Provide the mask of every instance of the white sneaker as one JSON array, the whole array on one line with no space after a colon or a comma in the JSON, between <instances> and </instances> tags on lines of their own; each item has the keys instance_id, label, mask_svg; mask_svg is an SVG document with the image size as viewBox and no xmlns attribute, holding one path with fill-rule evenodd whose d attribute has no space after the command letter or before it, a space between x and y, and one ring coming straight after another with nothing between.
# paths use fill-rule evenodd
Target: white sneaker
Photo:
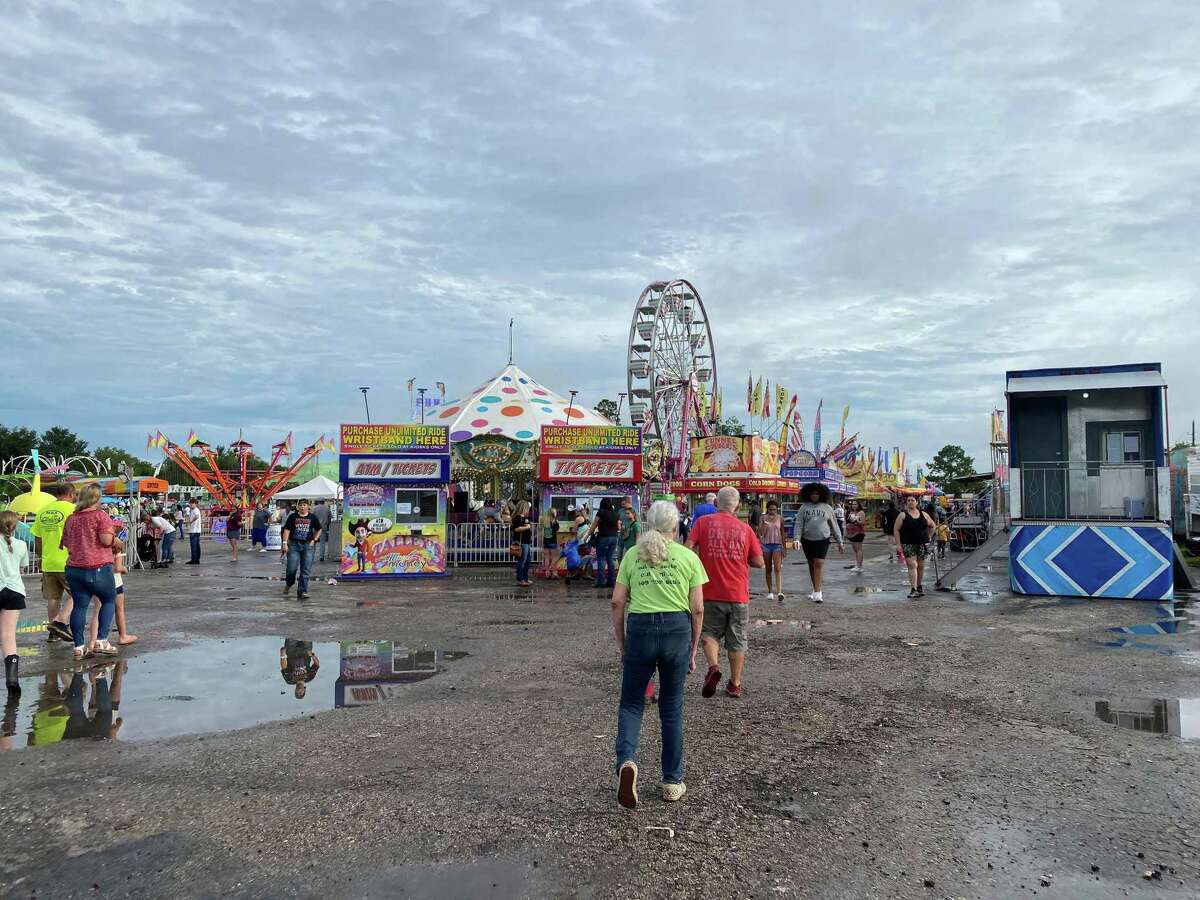
<instances>
[{"instance_id":1,"label":"white sneaker","mask_svg":"<svg viewBox=\"0 0 1200 900\"><path fill-rule=\"evenodd\" d=\"M823 603L823 592L815 592L812 596L813 602L818 603Z\"/></svg>"},{"instance_id":2,"label":"white sneaker","mask_svg":"<svg viewBox=\"0 0 1200 900\"><path fill-rule=\"evenodd\" d=\"M769 592L767 596L768 601L769 600L774 600L775 598L775 594L771 592Z\"/></svg>"},{"instance_id":3,"label":"white sneaker","mask_svg":"<svg viewBox=\"0 0 1200 900\"><path fill-rule=\"evenodd\" d=\"M816 595L814 592L810 592L808 596L808 600L816 602Z\"/></svg>"},{"instance_id":4,"label":"white sneaker","mask_svg":"<svg viewBox=\"0 0 1200 900\"><path fill-rule=\"evenodd\" d=\"M263 548L259 548L258 552L260 553L264 553L266 552L266 548L265 547Z\"/></svg>"},{"instance_id":5,"label":"white sneaker","mask_svg":"<svg viewBox=\"0 0 1200 900\"><path fill-rule=\"evenodd\" d=\"M618 801L621 806L630 809L636 808L638 804L637 782L638 770L636 763L627 760L620 768L619 773Z\"/></svg>"},{"instance_id":6,"label":"white sneaker","mask_svg":"<svg viewBox=\"0 0 1200 900\"><path fill-rule=\"evenodd\" d=\"M662 799L666 802L677 802L683 798L686 793L687 788L685 783L664 783L662 786Z\"/></svg>"}]
</instances>

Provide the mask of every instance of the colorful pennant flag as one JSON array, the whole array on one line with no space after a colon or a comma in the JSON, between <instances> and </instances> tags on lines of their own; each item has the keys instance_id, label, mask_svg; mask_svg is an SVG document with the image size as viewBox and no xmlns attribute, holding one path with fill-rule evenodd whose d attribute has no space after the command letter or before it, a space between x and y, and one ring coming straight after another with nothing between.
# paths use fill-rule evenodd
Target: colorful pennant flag
<instances>
[{"instance_id":1,"label":"colorful pennant flag","mask_svg":"<svg viewBox=\"0 0 1200 900\"><path fill-rule=\"evenodd\" d=\"M805 450L805 437L803 427L802 418L798 412L793 409L792 416L792 431L790 437L790 442L789 451Z\"/></svg>"},{"instance_id":2,"label":"colorful pennant flag","mask_svg":"<svg viewBox=\"0 0 1200 900\"><path fill-rule=\"evenodd\" d=\"M840 434L840 439L844 439L845 437L846 426L851 407L847 404L844 408L841 421Z\"/></svg>"},{"instance_id":3,"label":"colorful pennant flag","mask_svg":"<svg viewBox=\"0 0 1200 900\"><path fill-rule=\"evenodd\" d=\"M747 411L749 414L753 414L754 403L753 400L754 387L752 374L748 374L747 393Z\"/></svg>"},{"instance_id":4,"label":"colorful pennant flag","mask_svg":"<svg viewBox=\"0 0 1200 900\"><path fill-rule=\"evenodd\" d=\"M777 384L775 402L776 400L776 419L786 418L785 410L788 400L788 391L782 386Z\"/></svg>"},{"instance_id":5,"label":"colorful pennant flag","mask_svg":"<svg viewBox=\"0 0 1200 900\"><path fill-rule=\"evenodd\" d=\"M411 393L414 389L416 379L413 377L406 382L406 389Z\"/></svg>"},{"instance_id":6,"label":"colorful pennant flag","mask_svg":"<svg viewBox=\"0 0 1200 900\"><path fill-rule=\"evenodd\" d=\"M822 432L821 417L823 402L823 397L819 402L814 424L813 441L813 452L817 457L819 463L821 456L821 436Z\"/></svg>"},{"instance_id":7,"label":"colorful pennant flag","mask_svg":"<svg viewBox=\"0 0 1200 900\"><path fill-rule=\"evenodd\" d=\"M437 380L436 385L442 399L444 399L446 395L446 387L444 382L438 381Z\"/></svg>"},{"instance_id":8,"label":"colorful pennant flag","mask_svg":"<svg viewBox=\"0 0 1200 900\"><path fill-rule=\"evenodd\" d=\"M761 416L763 399L763 381L761 375L754 387L750 414L756 417Z\"/></svg>"},{"instance_id":9,"label":"colorful pennant flag","mask_svg":"<svg viewBox=\"0 0 1200 900\"><path fill-rule=\"evenodd\" d=\"M696 402L701 418L706 414L708 405L708 398L706 392L706 388L704 383L700 383L698 387L697 398Z\"/></svg>"},{"instance_id":10,"label":"colorful pennant flag","mask_svg":"<svg viewBox=\"0 0 1200 900\"><path fill-rule=\"evenodd\" d=\"M152 434L148 434L146 449L156 448L158 445L156 437Z\"/></svg>"},{"instance_id":11,"label":"colorful pennant flag","mask_svg":"<svg viewBox=\"0 0 1200 900\"><path fill-rule=\"evenodd\" d=\"M193 428L190 432L188 437L186 441L187 446L193 446L200 443L199 439L196 433Z\"/></svg>"},{"instance_id":12,"label":"colorful pennant flag","mask_svg":"<svg viewBox=\"0 0 1200 900\"><path fill-rule=\"evenodd\" d=\"M767 419L771 419L770 403L771 405L771 393L768 379L763 397L762 416Z\"/></svg>"}]
</instances>

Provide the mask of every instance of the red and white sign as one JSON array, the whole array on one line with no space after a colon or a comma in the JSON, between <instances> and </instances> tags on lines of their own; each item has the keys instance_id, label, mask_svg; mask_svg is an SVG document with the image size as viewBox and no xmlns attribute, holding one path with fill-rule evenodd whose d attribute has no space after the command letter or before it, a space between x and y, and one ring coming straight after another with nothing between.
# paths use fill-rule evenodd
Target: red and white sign
<instances>
[{"instance_id":1,"label":"red and white sign","mask_svg":"<svg viewBox=\"0 0 1200 900\"><path fill-rule=\"evenodd\" d=\"M596 455L573 454L569 455L544 455L540 456L540 480L544 482L570 482L575 481L608 483L615 482L640 482L642 475L641 468L642 460L640 456Z\"/></svg>"}]
</instances>

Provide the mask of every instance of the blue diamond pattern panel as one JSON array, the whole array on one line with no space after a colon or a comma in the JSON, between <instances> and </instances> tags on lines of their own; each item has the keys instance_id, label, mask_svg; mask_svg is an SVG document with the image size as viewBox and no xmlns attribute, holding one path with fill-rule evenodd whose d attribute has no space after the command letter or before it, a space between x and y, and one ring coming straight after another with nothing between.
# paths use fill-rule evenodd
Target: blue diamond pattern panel
<instances>
[{"instance_id":1,"label":"blue diamond pattern panel","mask_svg":"<svg viewBox=\"0 0 1200 900\"><path fill-rule=\"evenodd\" d=\"M1170 535L1166 526L1125 525L1114 523L1079 523L1046 525L1013 525L1009 547L1011 587L1016 593L1046 596L1069 596L1164 600L1173 600L1172 564L1173 556Z\"/></svg>"}]
</instances>

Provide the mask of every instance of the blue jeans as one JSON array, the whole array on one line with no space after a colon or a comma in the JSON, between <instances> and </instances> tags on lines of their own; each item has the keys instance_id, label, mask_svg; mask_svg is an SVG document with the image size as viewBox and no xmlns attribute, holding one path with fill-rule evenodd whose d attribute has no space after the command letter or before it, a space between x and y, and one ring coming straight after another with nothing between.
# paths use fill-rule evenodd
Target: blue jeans
<instances>
[{"instance_id":1,"label":"blue jeans","mask_svg":"<svg viewBox=\"0 0 1200 900\"><path fill-rule=\"evenodd\" d=\"M289 588L295 583L298 587L298 593L303 594L307 593L314 551L313 544L305 542L289 541L288 546L286 572L286 584Z\"/></svg>"},{"instance_id":2,"label":"blue jeans","mask_svg":"<svg viewBox=\"0 0 1200 900\"><path fill-rule=\"evenodd\" d=\"M115 613L116 587L112 564L107 564L95 569L90 569L66 566L65 573L73 602L70 622L74 645L78 648L87 644L87 618L93 596L100 600L97 639L102 641L107 640L111 630Z\"/></svg>"},{"instance_id":3,"label":"blue jeans","mask_svg":"<svg viewBox=\"0 0 1200 900\"><path fill-rule=\"evenodd\" d=\"M595 540L596 553L595 568L595 583L598 588L604 586L611 587L615 585L616 577L615 555L619 541L618 536L600 537Z\"/></svg>"},{"instance_id":4,"label":"blue jeans","mask_svg":"<svg viewBox=\"0 0 1200 900\"><path fill-rule=\"evenodd\" d=\"M164 532L161 547L161 561L165 562L173 560L173 546L176 535L174 531Z\"/></svg>"},{"instance_id":5,"label":"blue jeans","mask_svg":"<svg viewBox=\"0 0 1200 900\"><path fill-rule=\"evenodd\" d=\"M201 535L197 533L189 533L190 549L190 562L199 563L201 558Z\"/></svg>"},{"instance_id":6,"label":"blue jeans","mask_svg":"<svg viewBox=\"0 0 1200 900\"><path fill-rule=\"evenodd\" d=\"M319 553L319 560L325 563L328 543L328 529L322 528L318 535Z\"/></svg>"},{"instance_id":7,"label":"blue jeans","mask_svg":"<svg viewBox=\"0 0 1200 900\"><path fill-rule=\"evenodd\" d=\"M520 544L521 551L520 555L516 560L516 581L520 583L528 580L528 576L531 558L531 552L532 548L531 544L525 544Z\"/></svg>"},{"instance_id":8,"label":"blue jeans","mask_svg":"<svg viewBox=\"0 0 1200 900\"><path fill-rule=\"evenodd\" d=\"M691 618L688 612L632 614L627 616L623 663L623 674L615 749L617 770L625 762L635 758L638 747L647 686L657 667L660 678L659 712L662 736L661 766L663 783L677 784L683 782L683 691L688 669L691 647Z\"/></svg>"}]
</instances>

